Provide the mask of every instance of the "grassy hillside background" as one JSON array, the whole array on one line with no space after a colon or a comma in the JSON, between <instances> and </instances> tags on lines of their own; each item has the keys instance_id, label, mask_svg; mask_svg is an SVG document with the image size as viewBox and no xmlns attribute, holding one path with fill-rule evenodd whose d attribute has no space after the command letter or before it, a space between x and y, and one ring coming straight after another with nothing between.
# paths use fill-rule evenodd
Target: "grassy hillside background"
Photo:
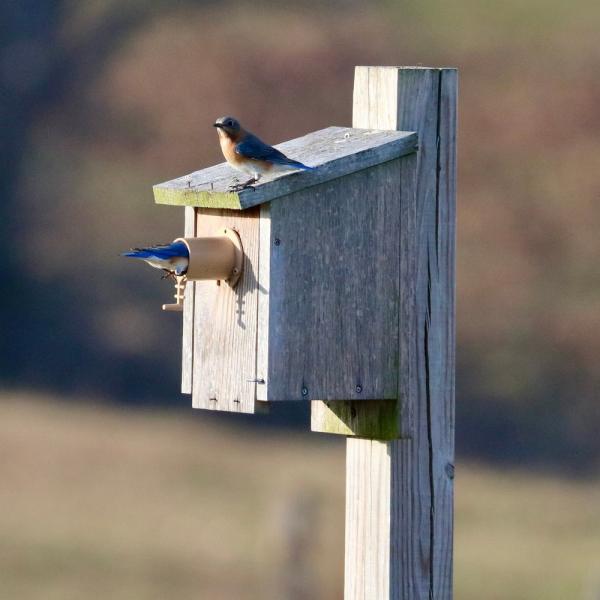
<instances>
[{"instance_id":1,"label":"grassy hillside background","mask_svg":"<svg viewBox=\"0 0 600 600\"><path fill-rule=\"evenodd\" d=\"M333 600L342 598L343 582L344 444L325 436L280 434L260 435L235 426L214 425L197 413L175 416L162 410L137 412L65 405L54 398L4 395L0 407L0 473L0 598L26 600L77 600L82 598L147 599ZM455 597L464 600L595 600L600 592L600 482L568 480L516 470L495 471L480 465L459 463L456 478L456 512Z\"/></svg>"}]
</instances>

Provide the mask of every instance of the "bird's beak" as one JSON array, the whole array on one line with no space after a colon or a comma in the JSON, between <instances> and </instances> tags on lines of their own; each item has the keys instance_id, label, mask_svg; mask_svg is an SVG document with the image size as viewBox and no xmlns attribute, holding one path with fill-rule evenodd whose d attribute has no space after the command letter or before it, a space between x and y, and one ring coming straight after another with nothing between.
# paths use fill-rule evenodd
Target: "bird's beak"
<instances>
[{"instance_id":1,"label":"bird's beak","mask_svg":"<svg viewBox=\"0 0 600 600\"><path fill-rule=\"evenodd\" d=\"M217 122L213 124L214 127L219 128L223 128L223 124Z\"/></svg>"}]
</instances>

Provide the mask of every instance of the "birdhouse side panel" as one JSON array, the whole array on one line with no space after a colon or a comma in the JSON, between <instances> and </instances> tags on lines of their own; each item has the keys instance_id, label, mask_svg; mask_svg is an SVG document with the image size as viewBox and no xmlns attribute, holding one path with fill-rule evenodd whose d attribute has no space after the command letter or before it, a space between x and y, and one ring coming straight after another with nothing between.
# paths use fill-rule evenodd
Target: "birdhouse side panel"
<instances>
[{"instance_id":1,"label":"birdhouse side panel","mask_svg":"<svg viewBox=\"0 0 600 600\"><path fill-rule=\"evenodd\" d=\"M398 159L271 201L271 234L267 395L269 400L306 400L395 399L399 397L400 339L400 303L402 175Z\"/></svg>"},{"instance_id":2,"label":"birdhouse side panel","mask_svg":"<svg viewBox=\"0 0 600 600\"><path fill-rule=\"evenodd\" d=\"M269 325L269 302L270 280L270 256L272 240L271 236L270 203L260 204L260 240L258 280L259 284L258 305L258 321L257 358L257 375L256 400L263 402L268 400L268 388L267 384L268 374L268 347Z\"/></svg>"},{"instance_id":3,"label":"birdhouse side panel","mask_svg":"<svg viewBox=\"0 0 600 600\"><path fill-rule=\"evenodd\" d=\"M253 413L255 409L256 383L256 358L258 295L259 225L259 206L245 211L238 211L215 209L197 209L196 233L198 237L216 235L221 229L228 228L238 231L245 252L242 276L233 289L226 282L200 281L195 282L194 306L193 367L193 407L198 408L223 411Z\"/></svg>"},{"instance_id":4,"label":"birdhouse side panel","mask_svg":"<svg viewBox=\"0 0 600 600\"><path fill-rule=\"evenodd\" d=\"M182 341L182 367L181 390L183 394L192 394L193 362L193 341L194 307L195 285L195 281L188 281L186 285L183 312ZM184 237L196 237L196 209L192 207L185 207Z\"/></svg>"}]
</instances>

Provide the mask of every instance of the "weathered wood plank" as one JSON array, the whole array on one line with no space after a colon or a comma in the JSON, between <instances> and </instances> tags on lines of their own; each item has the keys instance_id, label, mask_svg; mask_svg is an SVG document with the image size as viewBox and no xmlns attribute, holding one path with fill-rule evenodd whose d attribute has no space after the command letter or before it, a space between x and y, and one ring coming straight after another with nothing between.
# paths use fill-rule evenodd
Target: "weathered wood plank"
<instances>
[{"instance_id":1,"label":"weathered wood plank","mask_svg":"<svg viewBox=\"0 0 600 600\"><path fill-rule=\"evenodd\" d=\"M398 407L397 416L399 437L406 438L413 434L416 409L415 382L416 360L414 349L414 341L416 337L416 308L417 256L415 250L417 243L416 215L417 155L404 158L400 163L400 177L407 194L401 204L401 209L400 266L399 264L401 287L400 295L399 340L399 354L400 362L398 386Z\"/></svg>"},{"instance_id":2,"label":"weathered wood plank","mask_svg":"<svg viewBox=\"0 0 600 600\"><path fill-rule=\"evenodd\" d=\"M346 546L345 569L345 600L385 600L391 598L390 547L389 541L391 486L392 482L391 465L388 444L380 441L348 439L346 459L346 490L347 506L345 518L345 542Z\"/></svg>"},{"instance_id":3,"label":"weathered wood plank","mask_svg":"<svg viewBox=\"0 0 600 600\"><path fill-rule=\"evenodd\" d=\"M270 272L271 236L270 203L260 205L260 229L259 252L258 281L258 322L257 345L257 365L256 370L257 376L256 399L263 402L268 400L268 349L269 327L269 306Z\"/></svg>"},{"instance_id":4,"label":"weathered wood plank","mask_svg":"<svg viewBox=\"0 0 600 600\"><path fill-rule=\"evenodd\" d=\"M214 209L198 209L197 236L212 235L223 226L238 230L243 244L245 255L243 273L236 287L232 289L224 282L219 285L214 281L196 281L195 304L194 339L193 407L232 412L255 412L256 384L256 356L258 301L259 207L245 211L230 211Z\"/></svg>"},{"instance_id":5,"label":"weathered wood plank","mask_svg":"<svg viewBox=\"0 0 600 600\"><path fill-rule=\"evenodd\" d=\"M215 208L246 209L305 188L326 182L414 152L416 148L416 136L413 132L365 130L339 127L330 127L275 146L287 155L310 166L316 166L318 170L276 175L262 180L254 188L235 192L227 191L234 177L245 177L224 163L154 186L154 195L156 203Z\"/></svg>"},{"instance_id":6,"label":"weathered wood plank","mask_svg":"<svg viewBox=\"0 0 600 600\"><path fill-rule=\"evenodd\" d=\"M400 158L273 201L270 205L272 246L270 271L269 318L268 399L275 400L394 399L398 398L400 287L400 219L403 187L398 163L408 159Z\"/></svg>"},{"instance_id":7,"label":"weathered wood plank","mask_svg":"<svg viewBox=\"0 0 600 600\"><path fill-rule=\"evenodd\" d=\"M185 394L192 394L193 364L193 335L195 282L189 280L186 285L183 313L182 354L182 372L181 391ZM192 207L186 207L185 212L184 233L185 237L196 237L196 210Z\"/></svg>"},{"instance_id":8,"label":"weathered wood plank","mask_svg":"<svg viewBox=\"0 0 600 600\"><path fill-rule=\"evenodd\" d=\"M412 348L415 369L410 388L414 398L412 438L383 443L386 449L375 454L372 440L347 439L347 477L352 483L347 495L346 600L372 597L365 589L383 589L378 581L365 581L366 577L385 578L386 572L360 571L360 565L384 559L389 548L389 593L380 598L445 599L452 598L453 476L454 433L454 280L456 125L457 71L448 69L358 67L356 72L353 125L361 127L385 127L414 130L419 136L417 183L417 255L416 332ZM381 529L377 535L359 525L367 508L367 500L382 510ZM368 421L368 412L379 410L374 403L348 402L345 411L356 410L358 422ZM389 472L391 485L382 484L382 479ZM323 416L317 428L324 431L326 423Z\"/></svg>"},{"instance_id":9,"label":"weathered wood plank","mask_svg":"<svg viewBox=\"0 0 600 600\"><path fill-rule=\"evenodd\" d=\"M453 563L454 458L455 434L455 307L456 145L458 78L456 70L445 69L440 72L439 94L438 145L438 161L437 202L433 218L435 247L430 256L431 274L429 281L431 288L431 322L434 326L428 330L437 350L435 354L429 352L430 416L430 435L432 451L431 470L433 497L433 546L432 550L433 576L432 586L436 598L452 599Z\"/></svg>"},{"instance_id":10,"label":"weathered wood plank","mask_svg":"<svg viewBox=\"0 0 600 600\"><path fill-rule=\"evenodd\" d=\"M398 127L412 126L419 132L420 146L417 180L417 213L418 235L417 278L416 394L418 410L412 444L404 446L400 441L394 451L400 460L405 461L412 473L413 487L410 495L416 510L404 533L420 537L422 551L427 550L427 561L417 571L420 585L418 598L452 599L454 430L454 381L455 365L454 306L456 133L457 72L453 69L428 70L411 69L399 72L399 98ZM393 504L395 519L402 519L404 482L399 480L399 496ZM393 541L400 557L406 552L402 531ZM412 564L419 565L419 558L415 553Z\"/></svg>"}]
</instances>

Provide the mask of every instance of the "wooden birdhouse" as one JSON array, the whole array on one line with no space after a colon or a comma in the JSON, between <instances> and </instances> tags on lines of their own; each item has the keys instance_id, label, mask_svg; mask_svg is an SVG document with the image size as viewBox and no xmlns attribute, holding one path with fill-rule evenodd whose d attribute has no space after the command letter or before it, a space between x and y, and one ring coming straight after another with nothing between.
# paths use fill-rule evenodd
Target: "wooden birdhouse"
<instances>
[{"instance_id":1,"label":"wooden birdhouse","mask_svg":"<svg viewBox=\"0 0 600 600\"><path fill-rule=\"evenodd\" d=\"M416 133L410 132L330 127L277 146L288 156L317 168L313 171L285 174L237 192L228 191L237 173L224 163L153 187L156 203L186 206L185 237L189 242L190 264L212 263L213 258L204 255L198 240L215 240L226 232L236 232L243 258L236 286L224 281L226 275L190 276L184 299L182 392L191 393L194 408L254 413L258 402L277 401L401 399L407 379L407 337L412 330L414 291ZM233 254L224 273L232 269Z\"/></svg>"}]
</instances>

